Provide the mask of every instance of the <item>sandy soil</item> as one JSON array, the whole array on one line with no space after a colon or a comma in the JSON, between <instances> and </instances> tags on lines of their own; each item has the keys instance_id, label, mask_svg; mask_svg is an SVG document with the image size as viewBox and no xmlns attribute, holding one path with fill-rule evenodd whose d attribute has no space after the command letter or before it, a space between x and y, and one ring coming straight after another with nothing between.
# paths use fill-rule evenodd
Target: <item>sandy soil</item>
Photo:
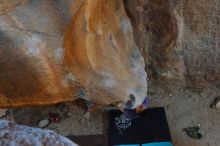
<instances>
[{"instance_id":1,"label":"sandy soil","mask_svg":"<svg viewBox=\"0 0 220 146\"><path fill-rule=\"evenodd\" d=\"M150 84L149 89L149 107L154 107L163 106L166 111L168 121L170 128L174 146L220 146L220 110L217 110L209 108L210 104L217 95L220 95L219 89L210 85L202 87L185 87L176 85L170 86L157 86L157 84ZM97 134L106 133L107 129L107 116L106 111L99 110L90 114L90 116L85 116L86 112L82 107L80 107L74 103L65 103L54 106L46 107L24 108L10 110L12 114L7 119L13 120L18 123L32 126L36 127L39 120L47 117L49 112L55 112L59 113L62 117L61 123L57 124L50 124L47 128L55 131L65 136L70 135L80 135ZM200 140L196 140L189 137L181 130L186 127L195 125L196 124L201 124L201 132L204 137Z\"/></svg>"},{"instance_id":2,"label":"sandy soil","mask_svg":"<svg viewBox=\"0 0 220 146\"><path fill-rule=\"evenodd\" d=\"M170 128L173 141L175 146L220 146L220 110L211 109L209 106L212 102L215 96L219 95L219 90L213 87L195 88L192 87L188 88L184 88L176 86L172 88L165 89L152 85L149 90L150 102L150 107L161 106L165 107L168 121ZM201 124L201 132L204 137L200 140L195 140L187 136L182 130L183 128L196 125L197 124Z\"/></svg>"}]
</instances>

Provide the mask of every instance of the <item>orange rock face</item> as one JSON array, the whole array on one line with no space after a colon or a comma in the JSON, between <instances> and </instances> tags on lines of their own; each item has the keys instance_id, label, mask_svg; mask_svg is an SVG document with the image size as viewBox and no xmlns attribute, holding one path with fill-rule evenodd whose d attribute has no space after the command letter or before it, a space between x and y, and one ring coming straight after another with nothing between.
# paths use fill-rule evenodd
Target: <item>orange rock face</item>
<instances>
[{"instance_id":1,"label":"orange rock face","mask_svg":"<svg viewBox=\"0 0 220 146\"><path fill-rule=\"evenodd\" d=\"M78 98L85 98L99 104L106 105L118 102L126 102L131 93L136 97L133 106L134 108L141 103L146 95L147 89L146 78L146 74L144 70L144 61L133 40L132 29L130 22L125 13L122 0L94 0L62 1L44 1L36 0L20 5L10 12L0 16L0 107L10 107L32 105L42 105L74 100Z\"/></svg>"}]
</instances>

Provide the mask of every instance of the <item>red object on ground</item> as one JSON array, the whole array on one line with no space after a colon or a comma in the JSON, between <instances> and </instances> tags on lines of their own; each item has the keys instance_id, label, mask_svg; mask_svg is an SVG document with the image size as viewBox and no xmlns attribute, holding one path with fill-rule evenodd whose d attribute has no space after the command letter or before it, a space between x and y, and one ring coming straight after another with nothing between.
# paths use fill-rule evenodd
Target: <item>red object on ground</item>
<instances>
[{"instance_id":1,"label":"red object on ground","mask_svg":"<svg viewBox=\"0 0 220 146\"><path fill-rule=\"evenodd\" d=\"M61 119L61 115L60 117L59 113L49 113L49 117L51 118L49 118L52 123L60 123Z\"/></svg>"}]
</instances>

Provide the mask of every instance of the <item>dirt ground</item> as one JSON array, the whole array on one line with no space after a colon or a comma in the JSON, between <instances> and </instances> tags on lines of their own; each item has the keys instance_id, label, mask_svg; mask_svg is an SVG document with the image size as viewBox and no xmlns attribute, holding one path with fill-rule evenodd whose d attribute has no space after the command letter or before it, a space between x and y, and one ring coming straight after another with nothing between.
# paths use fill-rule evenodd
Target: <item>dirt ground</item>
<instances>
[{"instance_id":1,"label":"dirt ground","mask_svg":"<svg viewBox=\"0 0 220 146\"><path fill-rule=\"evenodd\" d=\"M161 106L165 108L174 146L220 146L220 110L217 110L209 108L210 104L216 96L220 95L219 89L213 86L195 87L175 86L157 86L157 84L150 84L148 93L150 104L149 102L149 107L156 107ZM106 133L108 128L107 125L107 112L104 110L99 110L90 114L86 114L86 110L79 106L74 103L66 103L48 107L41 107L16 109L10 110L11 114L7 118L16 122L20 124L28 125L36 127L39 120L47 117L49 112L56 112L61 114L63 120L58 124L50 124L47 128L55 131L65 136L70 135L82 135L97 134ZM197 124L201 124L201 132L204 137L200 140L196 140L189 137L182 131L183 128L196 125Z\"/></svg>"},{"instance_id":2,"label":"dirt ground","mask_svg":"<svg viewBox=\"0 0 220 146\"><path fill-rule=\"evenodd\" d=\"M184 88L176 86L172 88L164 89L154 85L150 87L149 91L150 103L150 107L161 106L165 107L166 112L169 125L174 145L175 146L220 146L220 110L211 109L209 106L212 102L214 97L218 96L220 92L217 88L209 86L207 87L201 87L197 88L189 87L184 87ZM196 125L197 124L201 124L201 132L204 137L200 140L196 140L189 137L182 131L183 128Z\"/></svg>"}]
</instances>

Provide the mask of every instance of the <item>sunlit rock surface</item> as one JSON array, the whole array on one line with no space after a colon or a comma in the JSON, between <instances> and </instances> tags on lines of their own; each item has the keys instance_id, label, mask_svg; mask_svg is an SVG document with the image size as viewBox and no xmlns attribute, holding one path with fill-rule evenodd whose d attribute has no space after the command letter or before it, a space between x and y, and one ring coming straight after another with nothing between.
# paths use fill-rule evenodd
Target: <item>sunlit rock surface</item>
<instances>
[{"instance_id":1,"label":"sunlit rock surface","mask_svg":"<svg viewBox=\"0 0 220 146\"><path fill-rule=\"evenodd\" d=\"M128 100L129 95L132 94L136 97L136 106L141 103L146 95L146 74L144 70L144 61L133 40L132 27L129 20L126 16L123 6L123 2L120 0L94 0L90 1L86 1L78 12L78 15L73 18L65 34L64 46L66 50L65 55L66 63L71 72L75 75L80 84L86 91L92 100L101 103L105 104Z\"/></svg>"},{"instance_id":2,"label":"sunlit rock surface","mask_svg":"<svg viewBox=\"0 0 220 146\"><path fill-rule=\"evenodd\" d=\"M33 105L42 105L74 100L78 98L84 98L92 101L98 104L105 105L128 100L131 93L136 97L133 107L139 105L143 100L146 95L147 89L146 79L147 77L144 68L144 60L134 42L131 24L125 12L122 0L57 0L50 1L32 0L22 1L3 1L0 6L0 90L0 107L9 107Z\"/></svg>"},{"instance_id":3,"label":"sunlit rock surface","mask_svg":"<svg viewBox=\"0 0 220 146\"><path fill-rule=\"evenodd\" d=\"M26 126L16 125L15 123L7 121L1 120L0 121L0 145L3 146L48 146L76 146L78 145L74 143L68 139L60 135L59 135L52 131L39 129L40 128L33 128Z\"/></svg>"}]
</instances>

